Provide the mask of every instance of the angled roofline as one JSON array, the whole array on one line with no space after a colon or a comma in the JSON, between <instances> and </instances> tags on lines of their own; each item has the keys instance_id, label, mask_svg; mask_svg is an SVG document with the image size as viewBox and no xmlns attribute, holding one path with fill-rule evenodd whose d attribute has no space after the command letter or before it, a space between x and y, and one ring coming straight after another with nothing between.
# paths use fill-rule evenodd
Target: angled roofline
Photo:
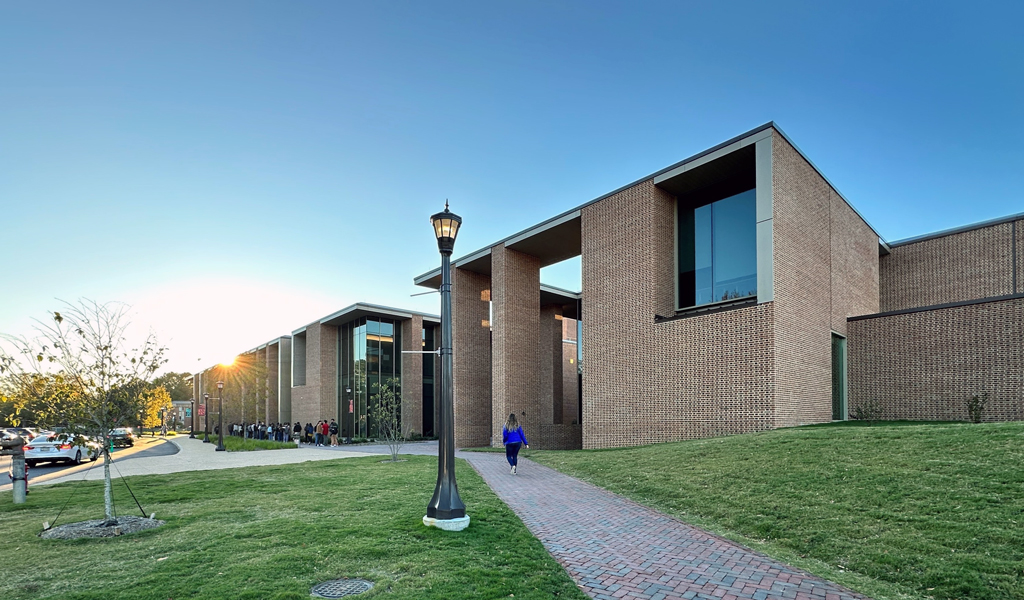
<instances>
[{"instance_id":1,"label":"angled roofline","mask_svg":"<svg viewBox=\"0 0 1024 600\"><path fill-rule=\"evenodd\" d=\"M358 302L340 310L323 317L292 331L292 335L298 335L304 332L311 325L323 323L327 322L359 310L408 319L414 316L419 316L431 322L439 322L441 317L433 314L372 304L370 303Z\"/></svg>"},{"instance_id":2,"label":"angled roofline","mask_svg":"<svg viewBox=\"0 0 1024 600\"><path fill-rule=\"evenodd\" d=\"M584 208L608 198L623 191L713 153L731 145L769 129L778 132L796 151L828 184L877 236L881 246L887 254L890 246L878 232L828 178L773 120L668 166L582 204L504 238L485 247L452 260L452 266L489 254L492 247L524 238L533 233L538 232L574 216ZM440 266L413 278L414 284L421 285L440 274Z\"/></svg>"},{"instance_id":3,"label":"angled roofline","mask_svg":"<svg viewBox=\"0 0 1024 600\"><path fill-rule=\"evenodd\" d=\"M582 292L576 292L562 288L541 283L540 286L540 290L563 295L577 299L577 300L582 299Z\"/></svg>"},{"instance_id":4,"label":"angled roofline","mask_svg":"<svg viewBox=\"0 0 1024 600\"><path fill-rule=\"evenodd\" d=\"M1020 220L1024 220L1024 212L1023 212L952 228L899 240L890 243L891 248L939 238L1002 224L1009 223Z\"/></svg>"}]
</instances>

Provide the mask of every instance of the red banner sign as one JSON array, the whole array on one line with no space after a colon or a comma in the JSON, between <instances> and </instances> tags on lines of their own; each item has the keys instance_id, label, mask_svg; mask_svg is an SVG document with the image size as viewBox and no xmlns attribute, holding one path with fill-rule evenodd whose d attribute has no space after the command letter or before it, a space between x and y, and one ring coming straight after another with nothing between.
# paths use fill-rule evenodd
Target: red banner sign
<instances>
[{"instance_id":1,"label":"red banner sign","mask_svg":"<svg viewBox=\"0 0 1024 600\"><path fill-rule=\"evenodd\" d=\"M197 408L198 408L198 416L205 416L206 412L206 408L205 405L200 404Z\"/></svg>"}]
</instances>

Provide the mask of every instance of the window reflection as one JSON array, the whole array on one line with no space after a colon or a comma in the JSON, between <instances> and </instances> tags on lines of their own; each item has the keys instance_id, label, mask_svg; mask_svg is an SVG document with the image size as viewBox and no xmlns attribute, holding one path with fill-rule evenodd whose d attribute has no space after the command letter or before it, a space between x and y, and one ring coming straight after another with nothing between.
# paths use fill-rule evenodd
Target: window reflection
<instances>
[{"instance_id":1,"label":"window reflection","mask_svg":"<svg viewBox=\"0 0 1024 600\"><path fill-rule=\"evenodd\" d=\"M679 207L678 225L679 307L697 306L728 300L756 296L756 192L752 189L696 208Z\"/></svg>"},{"instance_id":2,"label":"window reflection","mask_svg":"<svg viewBox=\"0 0 1024 600\"><path fill-rule=\"evenodd\" d=\"M395 321L370 317L366 317L340 327L339 353L340 365L339 391L343 428L347 434L355 437L374 438L379 434L373 415L374 396L380 392L374 384L383 384L392 379L401 382L400 329ZM396 393L401 393L399 383Z\"/></svg>"}]
</instances>

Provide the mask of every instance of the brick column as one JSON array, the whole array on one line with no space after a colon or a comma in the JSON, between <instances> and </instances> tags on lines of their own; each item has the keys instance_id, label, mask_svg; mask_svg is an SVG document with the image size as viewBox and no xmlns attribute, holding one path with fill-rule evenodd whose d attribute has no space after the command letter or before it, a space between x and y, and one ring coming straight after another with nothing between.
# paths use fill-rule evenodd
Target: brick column
<instances>
[{"instance_id":1,"label":"brick column","mask_svg":"<svg viewBox=\"0 0 1024 600\"><path fill-rule=\"evenodd\" d=\"M269 421L276 422L280 421L279 399L278 380L279 382L278 363L279 348L277 344L268 344L264 351L263 362L267 371L267 381L265 409Z\"/></svg>"},{"instance_id":2,"label":"brick column","mask_svg":"<svg viewBox=\"0 0 1024 600\"><path fill-rule=\"evenodd\" d=\"M487 276L456 268L452 268L452 310L454 378L454 435L456 447L486 446L490 443L491 427L491 333L489 320L491 279ZM435 384L435 406L440 407L440 386ZM435 360L438 367L436 381L440 379L439 360ZM436 338L440 343L440 331L436 330Z\"/></svg>"},{"instance_id":3,"label":"brick column","mask_svg":"<svg viewBox=\"0 0 1024 600\"><path fill-rule=\"evenodd\" d=\"M320 359L319 363L320 411L324 419L329 420L333 418L340 421L340 416L338 412L338 327L332 326L320 325Z\"/></svg>"},{"instance_id":4,"label":"brick column","mask_svg":"<svg viewBox=\"0 0 1024 600\"><path fill-rule=\"evenodd\" d=\"M561 306L547 305L540 309L538 360L539 358L538 378L541 415L541 425L559 424L563 423L562 394L562 362L561 337L562 331Z\"/></svg>"},{"instance_id":5,"label":"brick column","mask_svg":"<svg viewBox=\"0 0 1024 600\"><path fill-rule=\"evenodd\" d=\"M540 426L542 422L538 351L540 332L539 277L540 264L536 257L508 249L502 244L491 248L492 266L493 337L492 372L492 432L494 445L501 445L501 426L510 413L516 413L529 438L532 434L538 447L542 447Z\"/></svg>"},{"instance_id":6,"label":"brick column","mask_svg":"<svg viewBox=\"0 0 1024 600\"><path fill-rule=\"evenodd\" d=\"M402 433L407 436L414 432L422 434L423 388L423 354L402 354L401 359L401 409ZM401 322L401 351L419 351L428 350L423 347L422 333L423 325L422 317L415 314L412 318Z\"/></svg>"}]
</instances>

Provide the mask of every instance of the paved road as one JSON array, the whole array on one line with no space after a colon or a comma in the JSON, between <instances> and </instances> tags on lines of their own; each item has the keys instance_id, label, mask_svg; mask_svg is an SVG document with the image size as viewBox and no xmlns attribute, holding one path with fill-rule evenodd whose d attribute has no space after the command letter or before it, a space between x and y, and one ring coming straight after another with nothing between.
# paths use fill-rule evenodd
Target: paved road
<instances>
[{"instance_id":1,"label":"paved road","mask_svg":"<svg viewBox=\"0 0 1024 600\"><path fill-rule=\"evenodd\" d=\"M113 460L120 467L124 460L141 459L175 454L179 451L178 447L171 443L167 443L161 438L141 438L132 448L115 448L112 454ZM82 465L73 465L69 463L43 463L35 467L30 468L30 486L51 482L57 479L62 479L66 480L93 467L102 465L101 460L94 462L84 461ZM2 456L0 460L0 492L9 491L12 487L9 476L11 456Z\"/></svg>"}]
</instances>

